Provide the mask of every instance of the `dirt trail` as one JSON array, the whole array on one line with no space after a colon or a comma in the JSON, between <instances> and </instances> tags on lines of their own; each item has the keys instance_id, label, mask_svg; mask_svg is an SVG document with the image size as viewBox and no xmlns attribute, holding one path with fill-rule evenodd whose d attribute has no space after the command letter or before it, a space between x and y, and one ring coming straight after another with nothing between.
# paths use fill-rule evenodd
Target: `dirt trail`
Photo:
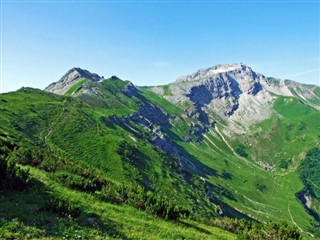
<instances>
[{"instance_id":1,"label":"dirt trail","mask_svg":"<svg viewBox=\"0 0 320 240\"><path fill-rule=\"evenodd\" d=\"M45 143L47 143L49 145L47 141L47 139L55 128L56 123L57 123L62 116L65 110L65 108L63 107L61 112L60 114L55 121L52 122L48 132L46 136L44 138Z\"/></svg>"},{"instance_id":2,"label":"dirt trail","mask_svg":"<svg viewBox=\"0 0 320 240\"><path fill-rule=\"evenodd\" d=\"M288 204L288 212L290 216L292 222L299 230L300 231L312 237L313 239L314 237L315 236L311 233L303 230L294 220L290 210L290 201Z\"/></svg>"},{"instance_id":3,"label":"dirt trail","mask_svg":"<svg viewBox=\"0 0 320 240\"><path fill-rule=\"evenodd\" d=\"M298 225L294 220L290 210L290 201L288 204L288 212L290 216L292 222L301 232L305 232L299 227L301 226L298 226Z\"/></svg>"},{"instance_id":4,"label":"dirt trail","mask_svg":"<svg viewBox=\"0 0 320 240\"><path fill-rule=\"evenodd\" d=\"M216 125L215 128L215 129L218 134L221 138L224 143L225 143L235 156L237 156L237 157L245 162L250 165L256 168L259 168L260 170L260 167L250 162L246 159L237 154L232 147L227 141L224 137L222 133L220 131Z\"/></svg>"}]
</instances>

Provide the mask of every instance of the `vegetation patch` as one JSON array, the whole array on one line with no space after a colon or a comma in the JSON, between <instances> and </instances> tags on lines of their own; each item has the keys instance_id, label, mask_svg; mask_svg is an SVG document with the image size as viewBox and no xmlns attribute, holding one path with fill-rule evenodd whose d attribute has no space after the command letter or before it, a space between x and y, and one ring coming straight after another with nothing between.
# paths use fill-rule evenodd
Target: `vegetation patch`
<instances>
[{"instance_id":1,"label":"vegetation patch","mask_svg":"<svg viewBox=\"0 0 320 240\"><path fill-rule=\"evenodd\" d=\"M244 145L240 144L238 144L235 149L236 153L240 155L242 157L248 157L248 152L247 154L246 149Z\"/></svg>"},{"instance_id":2,"label":"vegetation patch","mask_svg":"<svg viewBox=\"0 0 320 240\"><path fill-rule=\"evenodd\" d=\"M76 83L68 89L65 93L66 96L68 96L75 92L80 86L90 81L89 79L84 79L82 80L81 80Z\"/></svg>"},{"instance_id":3,"label":"vegetation patch","mask_svg":"<svg viewBox=\"0 0 320 240\"><path fill-rule=\"evenodd\" d=\"M242 219L221 218L213 220L213 226L217 226L229 231L237 234L238 239L249 240L263 239L278 240L297 239L295 240L301 239L301 235L299 231L295 228L289 225L285 222L275 223L270 222L266 223L261 223L254 221L249 221Z\"/></svg>"},{"instance_id":4,"label":"vegetation patch","mask_svg":"<svg viewBox=\"0 0 320 240\"><path fill-rule=\"evenodd\" d=\"M300 170L301 178L305 185L308 192L317 199L320 200L320 179L319 175L320 171L320 149L318 148L313 148L307 152L306 156L302 164L301 165Z\"/></svg>"}]
</instances>

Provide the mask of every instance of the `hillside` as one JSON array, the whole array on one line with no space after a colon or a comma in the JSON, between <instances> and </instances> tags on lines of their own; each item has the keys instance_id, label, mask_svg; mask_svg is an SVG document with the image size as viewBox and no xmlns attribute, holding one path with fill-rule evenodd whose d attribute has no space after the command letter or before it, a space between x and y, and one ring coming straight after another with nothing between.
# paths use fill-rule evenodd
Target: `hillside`
<instances>
[{"instance_id":1,"label":"hillside","mask_svg":"<svg viewBox=\"0 0 320 240\"><path fill-rule=\"evenodd\" d=\"M237 236L213 226L219 226L239 235L239 231L226 227L229 221L238 226L251 224L248 220L274 224L286 222L281 229L288 234L300 234L306 237L319 235L319 203L317 173L310 170L319 155L311 149L319 149L320 115L320 87L266 77L243 64L228 65L220 65L178 78L176 82L165 86L140 88L115 76L105 79L86 70L74 68L69 71L57 82L42 90L23 88L15 92L0 95L0 139L1 161L7 164L3 171L10 174L1 179L1 225L0 236L10 238L18 228L23 228L25 232L16 233L19 238L46 237L75 238L75 230L84 238L99 236L114 238L156 238L233 239ZM272 225L273 234L246 230L242 231L245 237L258 238L259 234L276 235L279 228ZM240 223L223 217L242 218L247 220ZM256 225L254 229L264 228L266 225ZM29 218L36 211L34 219Z\"/></svg>"}]
</instances>

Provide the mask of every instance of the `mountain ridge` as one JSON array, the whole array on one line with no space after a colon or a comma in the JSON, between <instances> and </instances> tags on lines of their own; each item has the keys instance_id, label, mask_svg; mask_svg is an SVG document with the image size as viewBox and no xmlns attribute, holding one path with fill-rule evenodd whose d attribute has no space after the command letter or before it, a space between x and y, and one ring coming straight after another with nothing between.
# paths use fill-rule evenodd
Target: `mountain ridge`
<instances>
[{"instance_id":1,"label":"mountain ridge","mask_svg":"<svg viewBox=\"0 0 320 240\"><path fill-rule=\"evenodd\" d=\"M89 208L82 204L87 195L96 204L89 210L106 221L96 207L107 201L112 209L114 204L120 204L121 211L128 213L121 204L128 205L161 217L177 219L189 216L193 219L211 219L223 216L255 220L261 222L276 222L287 221L290 226L296 226L305 237L318 234L316 224L320 212L316 173L317 166L310 172L310 167L317 163L319 142L318 138L320 113L314 106L319 106L317 99L319 88L265 77L244 65L223 73L220 65L213 70L220 70L204 77L195 74L201 80L180 82L152 88L136 87L130 82L114 77L105 79L86 70L72 69L50 88L45 91L25 87L15 92L0 95L0 152L5 160L29 170L37 186L41 183L55 194L71 196L77 193L80 199L71 198L73 202L80 202L82 211ZM29 198L37 188L43 198L38 208L25 202L26 209L35 208L37 214L47 210L56 211L57 206L67 206L65 200L56 206L46 201L47 195L35 186L30 186ZM135 225L129 221L124 223L116 216L116 227L110 227L125 234ZM24 219L26 212L14 208L13 213ZM78 208L70 208L72 214L78 217ZM6 213L0 211L0 217L11 220ZM272 234L261 232L265 238ZM79 221L87 221L82 214ZM208 233L207 237L215 238Z\"/></svg>"}]
</instances>

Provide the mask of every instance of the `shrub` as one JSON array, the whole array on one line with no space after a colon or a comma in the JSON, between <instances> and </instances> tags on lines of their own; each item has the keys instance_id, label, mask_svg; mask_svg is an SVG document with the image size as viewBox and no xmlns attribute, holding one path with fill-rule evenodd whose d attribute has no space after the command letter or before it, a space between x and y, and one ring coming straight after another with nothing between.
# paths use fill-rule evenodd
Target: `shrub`
<instances>
[{"instance_id":1,"label":"shrub","mask_svg":"<svg viewBox=\"0 0 320 240\"><path fill-rule=\"evenodd\" d=\"M288 167L288 162L282 159L281 158L279 165L279 167L283 169L287 169Z\"/></svg>"},{"instance_id":2,"label":"shrub","mask_svg":"<svg viewBox=\"0 0 320 240\"><path fill-rule=\"evenodd\" d=\"M297 228L290 226L285 222L275 223L271 222L265 223L261 223L254 221L250 221L242 219L234 219L225 217L223 218L218 218L213 221L213 225L224 229L232 232L238 235L238 239L267 239L274 240L297 239L297 240L302 238Z\"/></svg>"},{"instance_id":3,"label":"shrub","mask_svg":"<svg viewBox=\"0 0 320 240\"><path fill-rule=\"evenodd\" d=\"M56 170L57 164L57 158L53 155L49 149L43 146L42 147L38 146L37 147L33 146L22 146L11 153L10 159L16 163L18 163L24 165L28 165L42 169L48 172L53 172Z\"/></svg>"},{"instance_id":4,"label":"shrub","mask_svg":"<svg viewBox=\"0 0 320 240\"><path fill-rule=\"evenodd\" d=\"M60 172L57 172L55 176L57 177L59 181L65 185L70 188L84 191L93 192L97 190L101 190L101 188L98 182L98 180L94 179L87 178L80 175L79 175L64 171Z\"/></svg>"},{"instance_id":5,"label":"shrub","mask_svg":"<svg viewBox=\"0 0 320 240\"><path fill-rule=\"evenodd\" d=\"M21 146L23 147L20 147L14 151L13 152L10 159L16 163L24 165L37 166L40 164L43 158L42 154L36 149L31 148L26 146Z\"/></svg>"},{"instance_id":6,"label":"shrub","mask_svg":"<svg viewBox=\"0 0 320 240\"><path fill-rule=\"evenodd\" d=\"M248 155L245 149L245 146L241 144L239 144L235 149L235 150L237 153L238 154L243 157L248 157Z\"/></svg>"},{"instance_id":7,"label":"shrub","mask_svg":"<svg viewBox=\"0 0 320 240\"><path fill-rule=\"evenodd\" d=\"M22 169L14 163L10 161L6 161L8 160L2 156L0 156L0 191L3 190L9 190L7 189L14 190L22 190L26 189L30 180L29 172L25 170Z\"/></svg>"},{"instance_id":8,"label":"shrub","mask_svg":"<svg viewBox=\"0 0 320 240\"><path fill-rule=\"evenodd\" d=\"M75 218L79 217L81 213L81 207L72 202L68 200L61 197L53 196L53 197L49 199L42 210L51 211L51 212L59 214L61 216L65 216L73 218Z\"/></svg>"},{"instance_id":9,"label":"shrub","mask_svg":"<svg viewBox=\"0 0 320 240\"><path fill-rule=\"evenodd\" d=\"M299 172L300 170L300 176L305 186L306 190L310 190L309 191L314 193L314 197L320 200L320 180L319 176L320 166L320 149L318 148L313 148L307 152L306 156L300 167Z\"/></svg>"},{"instance_id":10,"label":"shrub","mask_svg":"<svg viewBox=\"0 0 320 240\"><path fill-rule=\"evenodd\" d=\"M109 182L102 188L102 194L105 200L116 203L125 203L129 205L148 212L160 217L167 219L176 219L183 215L184 216L189 216L191 210L177 204L174 200L167 197L162 193L156 193L149 191L147 191L142 187L138 185L131 185L117 184Z\"/></svg>"}]
</instances>

